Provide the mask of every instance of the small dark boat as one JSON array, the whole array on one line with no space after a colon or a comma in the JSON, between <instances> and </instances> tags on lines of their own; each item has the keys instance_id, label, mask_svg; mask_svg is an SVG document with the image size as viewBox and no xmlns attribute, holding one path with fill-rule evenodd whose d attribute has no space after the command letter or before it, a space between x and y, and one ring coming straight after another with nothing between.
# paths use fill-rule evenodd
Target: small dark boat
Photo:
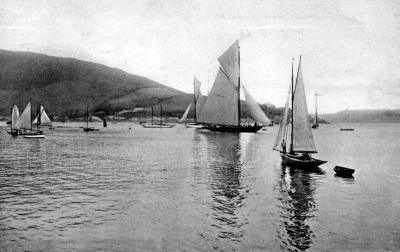
<instances>
[{"instance_id":1,"label":"small dark boat","mask_svg":"<svg viewBox=\"0 0 400 252\"><path fill-rule=\"evenodd\" d=\"M354 128L341 128L340 131L354 131Z\"/></svg>"},{"instance_id":2,"label":"small dark boat","mask_svg":"<svg viewBox=\"0 0 400 252\"><path fill-rule=\"evenodd\" d=\"M83 127L83 130L86 132L94 131L98 131L100 130L92 127Z\"/></svg>"},{"instance_id":3,"label":"small dark boat","mask_svg":"<svg viewBox=\"0 0 400 252\"><path fill-rule=\"evenodd\" d=\"M336 173L336 174L340 176L351 177L355 170L353 169L340 166L335 166L334 170Z\"/></svg>"},{"instance_id":4,"label":"small dark boat","mask_svg":"<svg viewBox=\"0 0 400 252\"><path fill-rule=\"evenodd\" d=\"M312 127L313 129L317 129L319 126L319 124L313 124Z\"/></svg>"}]
</instances>

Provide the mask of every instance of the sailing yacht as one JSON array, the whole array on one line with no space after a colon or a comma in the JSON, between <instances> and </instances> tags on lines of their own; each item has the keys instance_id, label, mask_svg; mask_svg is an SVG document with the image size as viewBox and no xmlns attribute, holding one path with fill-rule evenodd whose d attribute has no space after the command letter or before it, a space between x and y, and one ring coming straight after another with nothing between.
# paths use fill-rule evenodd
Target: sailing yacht
<instances>
[{"instance_id":1,"label":"sailing yacht","mask_svg":"<svg viewBox=\"0 0 400 252\"><path fill-rule=\"evenodd\" d=\"M43 106L40 106L40 126L45 126L52 127L52 123L45 110ZM34 119L33 124L33 125L37 125L38 123L38 116Z\"/></svg>"},{"instance_id":2,"label":"sailing yacht","mask_svg":"<svg viewBox=\"0 0 400 252\"><path fill-rule=\"evenodd\" d=\"M318 120L317 105L317 98L318 94L316 93L315 93L315 116L314 121L312 125L312 128L317 129L319 126Z\"/></svg>"},{"instance_id":3,"label":"sailing yacht","mask_svg":"<svg viewBox=\"0 0 400 252\"><path fill-rule=\"evenodd\" d=\"M11 125L10 129L7 129L7 132L12 135L18 135L20 133L20 129L17 125L17 123L20 113L19 115L19 110L17 106L15 105L14 104L13 109L11 114L11 118L10 125Z\"/></svg>"},{"instance_id":4,"label":"sailing yacht","mask_svg":"<svg viewBox=\"0 0 400 252\"><path fill-rule=\"evenodd\" d=\"M153 119L153 117L154 111L152 106L151 121L152 122L148 123L140 124L145 128L171 128L175 126L175 124L167 123L163 123L162 120L162 103L160 106L160 121L159 123L155 123Z\"/></svg>"},{"instance_id":5,"label":"sailing yacht","mask_svg":"<svg viewBox=\"0 0 400 252\"><path fill-rule=\"evenodd\" d=\"M316 159L311 157L311 153L317 153L308 117L308 113L306 101L304 85L301 66L301 55L300 57L295 87L293 81L293 61L292 64L292 76L291 85L285 107L277 138L275 143L273 149L280 152L283 164L287 166L309 168L315 168L322 164L326 163L327 161ZM290 143L289 152L286 152L286 141L289 129L289 123L290 125ZM289 100L291 100L292 109L291 120L289 120Z\"/></svg>"},{"instance_id":6,"label":"sailing yacht","mask_svg":"<svg viewBox=\"0 0 400 252\"><path fill-rule=\"evenodd\" d=\"M204 127L202 125L198 123L198 116L203 107L205 103L206 98L202 96L201 93L200 86L201 88L201 83L195 76L194 79L194 98L193 103L190 104L187 110L189 112L190 107L194 102L194 110L195 114L194 119L194 123L187 123L185 124L187 128L200 128ZM186 110L185 113L186 115L187 117ZM182 116L181 120L183 118ZM185 119L186 121L186 116Z\"/></svg>"},{"instance_id":7,"label":"sailing yacht","mask_svg":"<svg viewBox=\"0 0 400 252\"><path fill-rule=\"evenodd\" d=\"M36 131L33 131L32 128L33 123L32 122L31 117L29 117L31 128L31 130L29 131L22 132L22 134L24 137L25 138L44 138L45 136L42 131L39 130L39 126L41 125L41 110L38 108L42 106L39 106L38 104L37 111L37 117L38 119L36 125ZM31 107L29 102L30 111L31 111ZM21 116L22 118L22 115Z\"/></svg>"},{"instance_id":8,"label":"sailing yacht","mask_svg":"<svg viewBox=\"0 0 400 252\"><path fill-rule=\"evenodd\" d=\"M83 127L84 132L94 131L98 131L100 130L93 127L89 127L88 123L89 121L89 114L88 107L87 105L86 122L86 127Z\"/></svg>"},{"instance_id":9,"label":"sailing yacht","mask_svg":"<svg viewBox=\"0 0 400 252\"><path fill-rule=\"evenodd\" d=\"M247 90L242 84L240 80L240 53L239 40L236 40L218 59L220 67L212 88L201 111L197 122L203 124L203 128L213 131L230 132L256 132L261 129L265 125L270 125L270 121ZM242 125L241 122L240 99L240 88L243 87L247 106L248 106L251 116L255 123L254 125Z\"/></svg>"}]
</instances>

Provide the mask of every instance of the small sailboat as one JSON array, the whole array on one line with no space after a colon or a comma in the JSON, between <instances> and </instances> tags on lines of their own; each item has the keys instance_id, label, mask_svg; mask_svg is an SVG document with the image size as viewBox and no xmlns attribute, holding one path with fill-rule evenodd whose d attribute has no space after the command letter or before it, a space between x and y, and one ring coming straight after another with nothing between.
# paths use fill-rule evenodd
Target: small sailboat
<instances>
[{"instance_id":1,"label":"small sailboat","mask_svg":"<svg viewBox=\"0 0 400 252\"><path fill-rule=\"evenodd\" d=\"M53 126L51 121L46 112L43 106L40 106L40 126L46 126L51 127ZM38 123L38 116L34 119L33 124L33 125L37 125Z\"/></svg>"},{"instance_id":2,"label":"small sailboat","mask_svg":"<svg viewBox=\"0 0 400 252\"><path fill-rule=\"evenodd\" d=\"M312 125L312 128L317 129L319 126L318 120L317 105L317 98L318 94L316 93L315 93L315 116L314 121Z\"/></svg>"},{"instance_id":3,"label":"small sailboat","mask_svg":"<svg viewBox=\"0 0 400 252\"><path fill-rule=\"evenodd\" d=\"M236 40L218 59L220 67L215 80L213 86L201 111L198 119L198 123L202 123L204 128L211 131L232 132L256 132L261 129L265 125L269 125L271 122L264 113L242 84L240 80L240 53L239 40ZM241 124L240 91L241 85L243 88L247 106L248 106L251 116L255 122L254 126L249 124L245 125Z\"/></svg>"},{"instance_id":4,"label":"small sailboat","mask_svg":"<svg viewBox=\"0 0 400 252\"><path fill-rule=\"evenodd\" d=\"M293 62L292 65L292 75L291 86L279 130L277 138L275 143L273 149L280 152L283 164L291 167L314 168L318 167L318 166L327 162L311 157L311 153L317 153L311 129L308 118L308 114L301 65L301 55L300 58L296 80L296 84L294 87L293 78ZM291 126L290 131L290 147L289 152L286 152L286 140L289 128L289 123ZM291 120L289 120L289 100L291 100L292 109Z\"/></svg>"},{"instance_id":5,"label":"small sailboat","mask_svg":"<svg viewBox=\"0 0 400 252\"><path fill-rule=\"evenodd\" d=\"M106 116L105 118L104 116L103 121L103 127L106 128L107 126Z\"/></svg>"},{"instance_id":6,"label":"small sailboat","mask_svg":"<svg viewBox=\"0 0 400 252\"><path fill-rule=\"evenodd\" d=\"M83 127L84 132L97 131L98 131L100 130L93 127L89 127L88 123L89 121L89 114L88 107L87 105L86 122L86 127Z\"/></svg>"},{"instance_id":7,"label":"small sailboat","mask_svg":"<svg viewBox=\"0 0 400 252\"><path fill-rule=\"evenodd\" d=\"M29 118L23 118L25 120L24 123L28 121L29 121L30 126L30 130L26 130L21 132L21 135L23 135L25 139L26 138L44 138L45 136L42 131L40 131L39 127L41 123L41 115L39 107L40 107L38 104L37 113L37 118L38 118L36 126L36 131L33 131L33 124L31 118L31 114L32 114L31 110L31 106L30 101L27 107L24 111L20 118L24 117L23 116L28 107L29 107ZM19 128L24 128L22 127L21 127Z\"/></svg>"},{"instance_id":8,"label":"small sailboat","mask_svg":"<svg viewBox=\"0 0 400 252\"><path fill-rule=\"evenodd\" d=\"M195 111L194 118L194 123L187 123L186 126L188 128L200 128L204 127L202 125L198 123L198 115L200 115L200 113L205 103L205 97L201 95L201 89L200 91L201 83L195 76L194 78L194 101L193 99L194 107L194 113ZM188 106L190 107L192 104L192 103Z\"/></svg>"},{"instance_id":9,"label":"small sailboat","mask_svg":"<svg viewBox=\"0 0 400 252\"><path fill-rule=\"evenodd\" d=\"M175 124L167 123L163 123L162 120L162 111L163 113L162 107L162 103L160 106L160 121L159 123L155 123L153 119L153 115L154 113L153 108L152 106L151 123L145 123L141 125L145 128L171 128L175 126Z\"/></svg>"},{"instance_id":10,"label":"small sailboat","mask_svg":"<svg viewBox=\"0 0 400 252\"><path fill-rule=\"evenodd\" d=\"M19 110L17 106L15 105L14 104L13 109L11 115L10 129L7 129L7 132L12 135L18 135L20 131L19 127L17 125L17 121L19 117Z\"/></svg>"}]
</instances>

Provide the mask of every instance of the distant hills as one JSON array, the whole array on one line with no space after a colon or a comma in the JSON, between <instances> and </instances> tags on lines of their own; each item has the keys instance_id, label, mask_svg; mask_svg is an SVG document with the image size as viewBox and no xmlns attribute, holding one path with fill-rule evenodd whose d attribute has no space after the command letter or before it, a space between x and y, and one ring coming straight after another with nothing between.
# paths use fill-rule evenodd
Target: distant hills
<instances>
[{"instance_id":1,"label":"distant hills","mask_svg":"<svg viewBox=\"0 0 400 252\"><path fill-rule=\"evenodd\" d=\"M326 120L331 123L338 123L342 122L355 123L400 123L400 110L345 110L332 114L328 114L320 115L320 117Z\"/></svg>"},{"instance_id":2,"label":"distant hills","mask_svg":"<svg viewBox=\"0 0 400 252\"><path fill-rule=\"evenodd\" d=\"M192 96L180 91L166 86L146 78L131 74L115 68L111 68L100 64L69 58L54 57L35 53L0 50L0 115L9 115L12 105L20 103L20 111L26 106L27 102L31 99L34 107L38 101L44 105L50 115L61 115L78 116L84 114L88 105L91 111L104 111L107 115L123 109L131 109L135 107L149 107L163 103L165 111L181 110L191 102Z\"/></svg>"}]
</instances>

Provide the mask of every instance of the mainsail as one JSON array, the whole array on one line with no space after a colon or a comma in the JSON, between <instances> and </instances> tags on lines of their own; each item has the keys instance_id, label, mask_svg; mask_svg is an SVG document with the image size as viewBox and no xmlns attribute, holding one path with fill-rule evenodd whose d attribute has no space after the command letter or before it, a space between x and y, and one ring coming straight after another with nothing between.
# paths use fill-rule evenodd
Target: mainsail
<instances>
[{"instance_id":1,"label":"mainsail","mask_svg":"<svg viewBox=\"0 0 400 252\"><path fill-rule=\"evenodd\" d=\"M316 153L317 151L314 142L310 124L308 116L308 112L305 93L301 65L301 58L300 58L297 75L295 88L294 92L293 111L293 118L294 122L293 127L293 150L296 152L301 152Z\"/></svg>"},{"instance_id":2,"label":"mainsail","mask_svg":"<svg viewBox=\"0 0 400 252\"><path fill-rule=\"evenodd\" d=\"M187 117L191 107L192 103L190 103L190 104L179 121L181 123L186 120Z\"/></svg>"},{"instance_id":3,"label":"mainsail","mask_svg":"<svg viewBox=\"0 0 400 252\"><path fill-rule=\"evenodd\" d=\"M47 111L45 111L43 106L41 106L40 109L40 124L43 125L51 125L52 123L46 112ZM33 122L33 124L37 124L37 117L36 117Z\"/></svg>"},{"instance_id":4,"label":"mainsail","mask_svg":"<svg viewBox=\"0 0 400 252\"><path fill-rule=\"evenodd\" d=\"M16 123L16 128L23 129L27 129L27 130L32 128L31 119L31 104L30 101L18 119Z\"/></svg>"},{"instance_id":5,"label":"mainsail","mask_svg":"<svg viewBox=\"0 0 400 252\"><path fill-rule=\"evenodd\" d=\"M254 99L247 90L244 85L242 85L244 93L247 106L250 112L250 114L253 120L260 123L265 125L269 125L271 123L267 116L265 114Z\"/></svg>"},{"instance_id":6,"label":"mainsail","mask_svg":"<svg viewBox=\"0 0 400 252\"><path fill-rule=\"evenodd\" d=\"M205 121L202 118L202 114L201 112L206 102L206 97L205 97L200 94L200 95L198 99L196 104L196 108L194 109L196 109L197 119L198 122L203 121Z\"/></svg>"},{"instance_id":7,"label":"mainsail","mask_svg":"<svg viewBox=\"0 0 400 252\"><path fill-rule=\"evenodd\" d=\"M228 78L222 69L220 68L217 75L212 88L205 104L201 112L201 117L199 121L200 123L213 124L225 125L232 126L237 126L238 122L238 89Z\"/></svg>"},{"instance_id":8,"label":"mainsail","mask_svg":"<svg viewBox=\"0 0 400 252\"><path fill-rule=\"evenodd\" d=\"M237 87L239 86L239 77L240 73L239 64L239 40L236 40L218 59L219 62L227 76L234 86Z\"/></svg>"},{"instance_id":9,"label":"mainsail","mask_svg":"<svg viewBox=\"0 0 400 252\"><path fill-rule=\"evenodd\" d=\"M288 117L289 119L289 103L291 95L290 89L288 95L285 105L285 107L284 111L280 125L278 133L273 149L279 151L281 150L281 145L283 140L285 139L286 142L287 131L289 122Z\"/></svg>"},{"instance_id":10,"label":"mainsail","mask_svg":"<svg viewBox=\"0 0 400 252\"><path fill-rule=\"evenodd\" d=\"M18 125L17 127L17 123L19 116L19 110L17 106L15 104L12 111L11 120L11 129L19 129Z\"/></svg>"}]
</instances>

